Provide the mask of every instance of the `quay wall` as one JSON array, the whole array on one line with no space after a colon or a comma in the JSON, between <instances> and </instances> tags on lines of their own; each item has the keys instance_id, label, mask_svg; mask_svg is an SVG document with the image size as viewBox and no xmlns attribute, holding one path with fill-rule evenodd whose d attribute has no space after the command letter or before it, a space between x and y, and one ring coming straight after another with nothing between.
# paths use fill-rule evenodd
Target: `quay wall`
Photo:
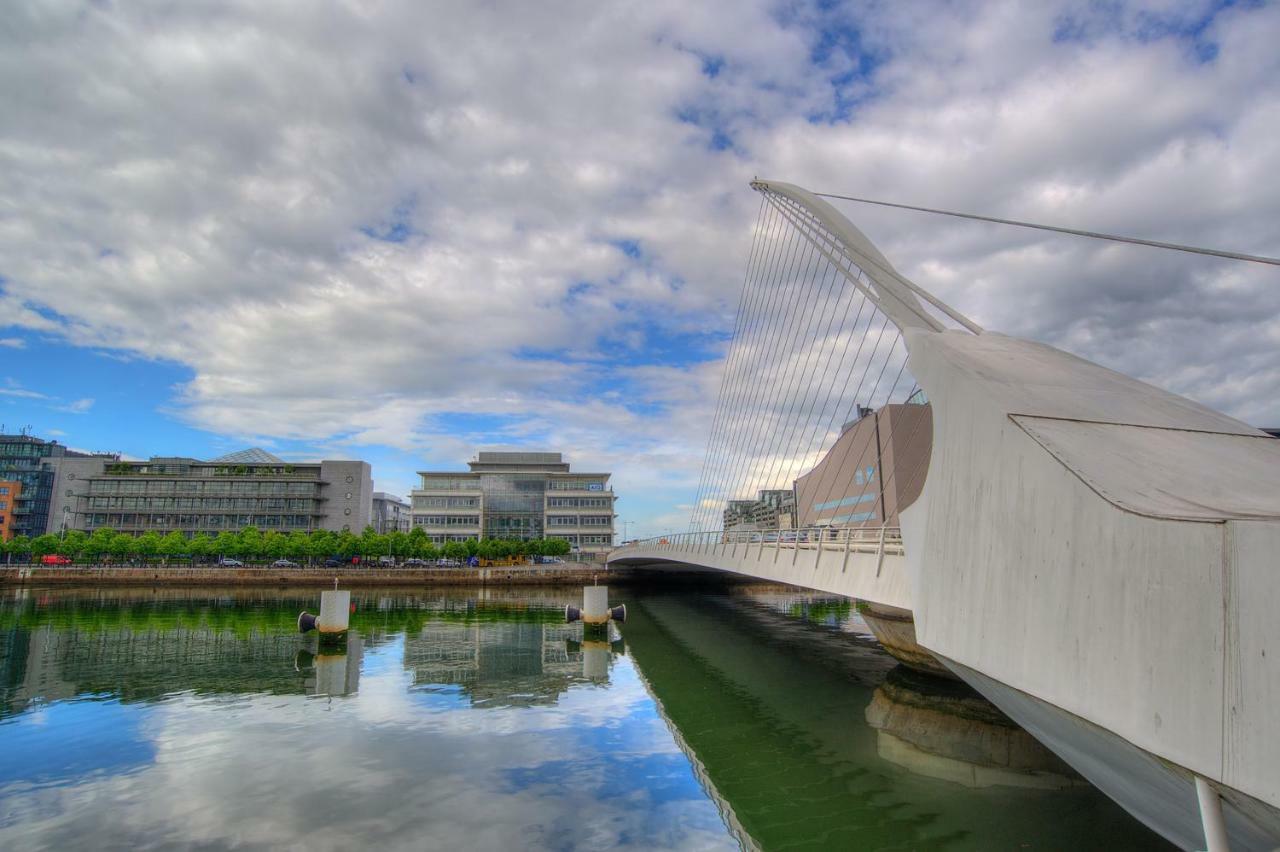
<instances>
[{"instance_id":1,"label":"quay wall","mask_svg":"<svg viewBox=\"0 0 1280 852\"><path fill-rule=\"evenodd\" d=\"M0 566L0 587L67 585L92 586L295 586L332 587L335 577L342 587L437 585L543 585L590 584L596 577L602 582L616 582L627 579L628 570L610 570L601 564L582 563L551 566L513 566L482 568L386 568L356 566L333 568L297 568L293 569L171 566Z\"/></svg>"}]
</instances>

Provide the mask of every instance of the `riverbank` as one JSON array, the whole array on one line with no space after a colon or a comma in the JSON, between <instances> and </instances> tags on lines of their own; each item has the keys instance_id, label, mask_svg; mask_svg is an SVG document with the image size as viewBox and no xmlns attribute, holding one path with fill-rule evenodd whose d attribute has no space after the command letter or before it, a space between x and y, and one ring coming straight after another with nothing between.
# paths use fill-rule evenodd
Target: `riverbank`
<instances>
[{"instance_id":1,"label":"riverbank","mask_svg":"<svg viewBox=\"0 0 1280 852\"><path fill-rule=\"evenodd\" d=\"M631 576L627 569L608 569L601 563L568 563L570 564L476 568L393 568L366 566L347 566L332 568L280 568L205 566L50 566L32 565L0 567L0 587L68 585L93 586L210 586L331 587L336 579L342 587L439 585L452 586L588 584L595 581L624 582Z\"/></svg>"}]
</instances>

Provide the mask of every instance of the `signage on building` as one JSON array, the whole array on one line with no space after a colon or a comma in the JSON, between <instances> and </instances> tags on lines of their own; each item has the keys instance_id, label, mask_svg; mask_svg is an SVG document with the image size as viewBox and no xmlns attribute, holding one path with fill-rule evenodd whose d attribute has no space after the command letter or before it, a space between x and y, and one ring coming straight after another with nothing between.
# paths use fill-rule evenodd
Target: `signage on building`
<instances>
[{"instance_id":1,"label":"signage on building","mask_svg":"<svg viewBox=\"0 0 1280 852\"><path fill-rule=\"evenodd\" d=\"M588 483L588 490L593 491L603 491L603 483Z\"/></svg>"}]
</instances>

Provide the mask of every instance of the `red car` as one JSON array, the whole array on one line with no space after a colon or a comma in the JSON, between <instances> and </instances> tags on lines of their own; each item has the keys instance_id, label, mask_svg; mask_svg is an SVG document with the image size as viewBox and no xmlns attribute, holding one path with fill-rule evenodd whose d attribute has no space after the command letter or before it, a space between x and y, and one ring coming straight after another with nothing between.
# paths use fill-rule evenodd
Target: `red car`
<instances>
[{"instance_id":1,"label":"red car","mask_svg":"<svg viewBox=\"0 0 1280 852\"><path fill-rule=\"evenodd\" d=\"M48 565L68 565L72 564L72 560L69 557L53 554L41 556L41 564Z\"/></svg>"}]
</instances>

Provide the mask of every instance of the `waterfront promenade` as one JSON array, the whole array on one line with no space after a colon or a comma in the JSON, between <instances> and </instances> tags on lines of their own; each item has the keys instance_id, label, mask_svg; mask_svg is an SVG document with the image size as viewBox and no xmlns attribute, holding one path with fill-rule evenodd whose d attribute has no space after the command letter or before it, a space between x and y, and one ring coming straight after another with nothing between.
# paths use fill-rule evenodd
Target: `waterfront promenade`
<instances>
[{"instance_id":1,"label":"waterfront promenade","mask_svg":"<svg viewBox=\"0 0 1280 852\"><path fill-rule=\"evenodd\" d=\"M599 563L567 563L550 565L439 568L354 566L299 568L204 566L162 566L89 565L55 566L29 565L0 567L0 587L29 586L262 586L332 586L335 579L344 587L438 585L442 586L527 585L564 585L589 584L596 578L615 582L629 575L628 570L610 569Z\"/></svg>"}]
</instances>

